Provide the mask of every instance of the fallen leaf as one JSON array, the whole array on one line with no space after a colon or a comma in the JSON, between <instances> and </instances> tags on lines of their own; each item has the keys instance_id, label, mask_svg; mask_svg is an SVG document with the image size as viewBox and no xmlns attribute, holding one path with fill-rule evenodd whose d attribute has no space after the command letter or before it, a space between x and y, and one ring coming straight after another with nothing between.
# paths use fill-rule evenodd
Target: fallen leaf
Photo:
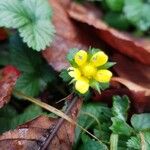
<instances>
[{"instance_id":1,"label":"fallen leaf","mask_svg":"<svg viewBox=\"0 0 150 150\"><path fill-rule=\"evenodd\" d=\"M49 118L45 116L41 116L25 124L20 126L16 129L12 131L9 131L0 136L0 149L7 150L33 150L42 149L49 135L52 135L52 138L49 144L47 149L58 150L58 149L71 150L72 148L73 143L74 139L74 135L75 125L71 124L65 120L61 123L59 129L57 126L62 118L58 119ZM82 102L81 100L78 100L74 105L70 111L69 116L75 121L76 119L81 106Z\"/></svg>"},{"instance_id":2,"label":"fallen leaf","mask_svg":"<svg viewBox=\"0 0 150 150\"><path fill-rule=\"evenodd\" d=\"M96 41L93 39L95 39L88 31L83 28L81 28L79 24L77 24L70 19L67 13L67 10L70 4L70 1L68 0L49 0L51 7L52 5L53 13L53 23L55 27L56 33L55 38L51 46L44 50L42 54L49 64L57 71L59 71L67 67L68 65L67 61L66 60L66 55L70 49L75 48L84 49L88 49L90 46L95 45Z\"/></svg>"},{"instance_id":3,"label":"fallen leaf","mask_svg":"<svg viewBox=\"0 0 150 150\"><path fill-rule=\"evenodd\" d=\"M147 89L150 89L150 66L142 64L136 61L134 61L131 59L123 55L115 53L112 58L112 60L116 62L117 63L113 68L115 72L116 72L119 77L123 78L132 82Z\"/></svg>"},{"instance_id":4,"label":"fallen leaf","mask_svg":"<svg viewBox=\"0 0 150 150\"><path fill-rule=\"evenodd\" d=\"M87 9L86 7L76 3L72 3L70 8L68 11L71 18L79 22L81 22L90 26L95 29L95 33L103 40L109 45L114 48L120 52L137 60L145 64L150 65L150 40L142 38L136 38L131 35L132 34L122 32L110 27L101 19L94 13L93 12L93 8L91 11L88 7Z\"/></svg>"},{"instance_id":5,"label":"fallen leaf","mask_svg":"<svg viewBox=\"0 0 150 150\"><path fill-rule=\"evenodd\" d=\"M1 70L0 71L0 108L1 108L7 103L8 103L11 97L12 92L18 78L20 74L20 73L15 67L11 66L7 66Z\"/></svg>"},{"instance_id":6,"label":"fallen leaf","mask_svg":"<svg viewBox=\"0 0 150 150\"><path fill-rule=\"evenodd\" d=\"M118 77L114 77L113 76L112 81L118 82L124 85L129 89L132 91L136 92L140 92L145 93L145 96L150 96L150 89L146 88L143 87L137 84L135 84L135 83L130 81L123 78Z\"/></svg>"},{"instance_id":7,"label":"fallen leaf","mask_svg":"<svg viewBox=\"0 0 150 150\"><path fill-rule=\"evenodd\" d=\"M6 40L8 36L6 30L5 30L2 28L0 28L0 41Z\"/></svg>"}]
</instances>

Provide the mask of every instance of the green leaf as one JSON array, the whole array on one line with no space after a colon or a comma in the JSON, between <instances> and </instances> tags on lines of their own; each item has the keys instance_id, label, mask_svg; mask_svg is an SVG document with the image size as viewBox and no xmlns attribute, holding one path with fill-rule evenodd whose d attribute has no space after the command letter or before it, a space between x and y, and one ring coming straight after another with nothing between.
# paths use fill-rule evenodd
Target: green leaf
<instances>
[{"instance_id":1,"label":"green leaf","mask_svg":"<svg viewBox=\"0 0 150 150\"><path fill-rule=\"evenodd\" d=\"M126 122L127 118L127 114L129 107L129 100L127 96L119 97L121 96L114 96L113 99L113 103L112 112L114 117L111 118L111 119L113 123L111 127L110 128L113 132L113 133L125 135L130 135L133 131L133 130Z\"/></svg>"},{"instance_id":2,"label":"green leaf","mask_svg":"<svg viewBox=\"0 0 150 150\"><path fill-rule=\"evenodd\" d=\"M78 119L78 123L83 127L87 129L89 129L91 126L91 130L94 130L95 126L98 126L97 130L98 129L100 131L100 129L101 127L101 132L100 132L99 133L102 135L103 134L104 134L104 136L108 134L109 132L110 121L109 121L111 116L111 112L109 108L105 105L98 103L87 103L89 104L84 104L81 109L80 112ZM74 145L76 148L81 137L83 131L79 128L77 127L75 131L75 141ZM100 124L100 126L99 128L99 125L97 124ZM101 135L100 137L103 138ZM96 121L97 119L98 121L98 122ZM105 131L106 131L105 134L104 131ZM102 130L103 132L104 133L102 133Z\"/></svg>"},{"instance_id":3,"label":"green leaf","mask_svg":"<svg viewBox=\"0 0 150 150\"><path fill-rule=\"evenodd\" d=\"M149 12L150 8L150 4L145 2L141 0L135 0L129 1L131 0L125 0L125 4L124 11L125 15L130 22L138 29L142 31L147 31L150 27L150 16Z\"/></svg>"},{"instance_id":4,"label":"green leaf","mask_svg":"<svg viewBox=\"0 0 150 150\"><path fill-rule=\"evenodd\" d=\"M150 113L145 113L143 114L134 114L131 119L131 123L134 128L139 131L146 130L150 130Z\"/></svg>"},{"instance_id":5,"label":"green leaf","mask_svg":"<svg viewBox=\"0 0 150 150\"><path fill-rule=\"evenodd\" d=\"M82 137L83 145L78 149L81 150L108 150L106 145L102 143L100 143L97 141L95 141L91 139L86 135L83 135Z\"/></svg>"},{"instance_id":6,"label":"green leaf","mask_svg":"<svg viewBox=\"0 0 150 150\"><path fill-rule=\"evenodd\" d=\"M105 0L107 5L111 10L116 12L121 11L124 5L124 0Z\"/></svg>"},{"instance_id":7,"label":"green leaf","mask_svg":"<svg viewBox=\"0 0 150 150\"><path fill-rule=\"evenodd\" d=\"M100 87L100 83L94 80L91 82L90 81L90 86L94 89L100 93L101 93Z\"/></svg>"},{"instance_id":8,"label":"green leaf","mask_svg":"<svg viewBox=\"0 0 150 150\"><path fill-rule=\"evenodd\" d=\"M140 138L135 136L131 137L127 142L127 147L132 149L135 150L139 150L140 148Z\"/></svg>"},{"instance_id":9,"label":"green leaf","mask_svg":"<svg viewBox=\"0 0 150 150\"><path fill-rule=\"evenodd\" d=\"M47 0L5 0L1 2L0 3L0 26L2 27L13 28L18 29L21 37L22 37L24 42L27 43L28 47L38 51L43 50L48 46L49 46L52 41L55 32L54 27L51 22L51 16L52 12L48 2Z\"/></svg>"},{"instance_id":10,"label":"green leaf","mask_svg":"<svg viewBox=\"0 0 150 150\"><path fill-rule=\"evenodd\" d=\"M150 132L141 132L139 133L140 137L140 145L142 146L140 146L142 150L149 150L150 146Z\"/></svg>"},{"instance_id":11,"label":"green leaf","mask_svg":"<svg viewBox=\"0 0 150 150\"><path fill-rule=\"evenodd\" d=\"M112 27L116 28L120 30L128 30L129 29L129 25L130 25L127 19L124 14L115 13L111 12L110 12L106 13L106 15L104 16L104 20Z\"/></svg>"},{"instance_id":12,"label":"green leaf","mask_svg":"<svg viewBox=\"0 0 150 150\"><path fill-rule=\"evenodd\" d=\"M113 133L121 135L131 135L131 134L133 131L133 129L124 121L118 118L114 117L111 118L111 119L113 123L111 127L110 128L113 132Z\"/></svg>"},{"instance_id":13,"label":"green leaf","mask_svg":"<svg viewBox=\"0 0 150 150\"><path fill-rule=\"evenodd\" d=\"M62 70L59 76L63 79L64 82L68 82L72 79L68 73L69 72L65 69L63 70Z\"/></svg>"},{"instance_id":14,"label":"green leaf","mask_svg":"<svg viewBox=\"0 0 150 150\"><path fill-rule=\"evenodd\" d=\"M42 90L46 87L48 83L55 79L53 70L47 64L42 58L40 54L38 52L34 51L32 51L20 41L21 40L16 37L18 36L15 36L10 39L10 52L11 60L12 64L18 68L21 72L22 73L19 79L17 80L16 89L30 96L37 96L41 90Z\"/></svg>"},{"instance_id":15,"label":"green leaf","mask_svg":"<svg viewBox=\"0 0 150 150\"><path fill-rule=\"evenodd\" d=\"M29 19L26 15L26 11L24 9L21 2L18 0L2 0L4 1L0 1L0 25L1 27L14 28L18 28L24 25L29 23L30 20Z\"/></svg>"},{"instance_id":16,"label":"green leaf","mask_svg":"<svg viewBox=\"0 0 150 150\"><path fill-rule=\"evenodd\" d=\"M75 48L72 49L68 51L70 52L67 54L67 59L71 65L75 66L76 64L74 60L74 57L75 55L79 50Z\"/></svg>"},{"instance_id":17,"label":"green leaf","mask_svg":"<svg viewBox=\"0 0 150 150\"><path fill-rule=\"evenodd\" d=\"M128 97L126 96L121 97L119 96L114 96L113 99L113 105L112 109L113 115L117 118L121 120L126 121L127 117L127 114L129 107L130 102Z\"/></svg>"},{"instance_id":18,"label":"green leaf","mask_svg":"<svg viewBox=\"0 0 150 150\"><path fill-rule=\"evenodd\" d=\"M0 133L2 133L9 130L14 129L19 125L20 125L42 114L43 114L42 109L39 107L35 105L31 105L24 110L23 113L19 114L18 114L14 108L8 105L8 106L5 107L1 110L0 111L1 112L0 119Z\"/></svg>"}]
</instances>

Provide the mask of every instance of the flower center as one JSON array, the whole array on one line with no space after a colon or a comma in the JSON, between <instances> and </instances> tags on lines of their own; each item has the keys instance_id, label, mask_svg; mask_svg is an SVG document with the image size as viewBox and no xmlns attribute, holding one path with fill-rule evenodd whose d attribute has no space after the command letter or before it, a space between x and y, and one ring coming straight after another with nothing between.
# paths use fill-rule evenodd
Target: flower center
<instances>
[{"instance_id":1,"label":"flower center","mask_svg":"<svg viewBox=\"0 0 150 150\"><path fill-rule=\"evenodd\" d=\"M85 77L90 78L94 77L97 71L97 70L93 65L89 64L85 65L82 69L82 73Z\"/></svg>"}]
</instances>

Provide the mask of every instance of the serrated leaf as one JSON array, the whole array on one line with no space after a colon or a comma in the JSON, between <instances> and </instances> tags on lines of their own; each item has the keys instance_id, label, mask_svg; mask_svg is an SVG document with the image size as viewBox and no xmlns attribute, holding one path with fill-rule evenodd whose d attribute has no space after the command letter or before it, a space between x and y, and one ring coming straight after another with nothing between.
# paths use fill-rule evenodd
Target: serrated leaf
<instances>
[{"instance_id":1,"label":"serrated leaf","mask_svg":"<svg viewBox=\"0 0 150 150\"><path fill-rule=\"evenodd\" d=\"M27 18L26 13L22 5L19 0L3 0L1 1L0 2L0 25L1 27L14 28L18 28L24 25L29 23L29 19Z\"/></svg>"},{"instance_id":2,"label":"serrated leaf","mask_svg":"<svg viewBox=\"0 0 150 150\"><path fill-rule=\"evenodd\" d=\"M134 128L139 131L146 130L150 130L150 113L145 113L143 114L134 114L131 119L131 123Z\"/></svg>"},{"instance_id":3,"label":"serrated leaf","mask_svg":"<svg viewBox=\"0 0 150 150\"><path fill-rule=\"evenodd\" d=\"M6 27L9 28L15 28L19 30L20 35L23 39L24 42L31 48L38 51L43 50L48 46L49 46L52 41L55 32L54 27L50 21L52 12L48 2L47 0L5 0L1 2L0 3L0 26Z\"/></svg>"},{"instance_id":4,"label":"serrated leaf","mask_svg":"<svg viewBox=\"0 0 150 150\"><path fill-rule=\"evenodd\" d=\"M51 44L53 38L52 38L55 31L53 26L50 22L48 19L48 21L44 20L39 20L41 21L37 21L36 24L31 24L24 26L20 28L19 29L20 36L22 37L24 42L28 44L28 47L38 51L43 50L47 47L46 46L50 45L50 42Z\"/></svg>"},{"instance_id":5,"label":"serrated leaf","mask_svg":"<svg viewBox=\"0 0 150 150\"><path fill-rule=\"evenodd\" d=\"M18 68L22 73L16 84L16 89L17 89L25 94L29 95L30 96L37 96L41 90L43 90L47 85L47 84L53 80L54 80L54 73L53 71L42 58L40 54L41 53L39 53L35 51L31 51L27 46L23 44L17 36L13 36L10 41L10 52L11 60L12 64Z\"/></svg>"},{"instance_id":6,"label":"serrated leaf","mask_svg":"<svg viewBox=\"0 0 150 150\"><path fill-rule=\"evenodd\" d=\"M118 118L112 117L111 119L113 123L111 127L110 128L113 132L113 133L121 135L131 135L131 134L133 131L133 129L124 121Z\"/></svg>"},{"instance_id":7,"label":"serrated leaf","mask_svg":"<svg viewBox=\"0 0 150 150\"><path fill-rule=\"evenodd\" d=\"M127 142L127 147L132 149L135 150L139 150L140 148L140 141L139 137L131 137Z\"/></svg>"},{"instance_id":8,"label":"serrated leaf","mask_svg":"<svg viewBox=\"0 0 150 150\"><path fill-rule=\"evenodd\" d=\"M127 117L127 113L129 108L129 103L130 105L129 98L126 96L121 97L119 96L114 96L113 99L113 105L112 110L113 114L115 117L124 121L126 121Z\"/></svg>"}]
</instances>

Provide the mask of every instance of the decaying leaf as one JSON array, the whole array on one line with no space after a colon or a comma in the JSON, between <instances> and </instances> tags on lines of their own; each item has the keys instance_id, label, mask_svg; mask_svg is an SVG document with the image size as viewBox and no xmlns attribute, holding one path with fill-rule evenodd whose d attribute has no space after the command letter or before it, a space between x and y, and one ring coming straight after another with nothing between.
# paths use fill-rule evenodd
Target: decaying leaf
<instances>
[{"instance_id":1,"label":"decaying leaf","mask_svg":"<svg viewBox=\"0 0 150 150\"><path fill-rule=\"evenodd\" d=\"M0 73L0 108L4 106L5 104L9 102L12 92L13 89L20 74L20 73L15 67L11 66L7 66L1 70Z\"/></svg>"},{"instance_id":2,"label":"decaying leaf","mask_svg":"<svg viewBox=\"0 0 150 150\"><path fill-rule=\"evenodd\" d=\"M74 139L74 134L75 126L64 120L60 123L60 120L63 118L57 119L49 118L45 116L41 116L25 124L20 126L16 129L12 131L9 131L0 136L0 149L5 150L42 150L50 134L51 140L47 148L49 150L59 150L57 149L71 150ZM74 105L70 111L69 116L74 120L76 120L82 101L78 100ZM61 124L60 125L59 128L58 129L58 124Z\"/></svg>"},{"instance_id":3,"label":"decaying leaf","mask_svg":"<svg viewBox=\"0 0 150 150\"><path fill-rule=\"evenodd\" d=\"M136 38L129 34L118 31L110 27L94 14L92 10L81 5L74 3L73 2L68 12L69 12L70 17L77 21L81 22L90 26L94 29L96 34L109 45L114 48L120 52L133 58L145 64L150 65L150 40L142 38Z\"/></svg>"},{"instance_id":4,"label":"decaying leaf","mask_svg":"<svg viewBox=\"0 0 150 150\"><path fill-rule=\"evenodd\" d=\"M70 4L70 1L68 0L49 0L50 3L53 9L53 23L55 27L56 31L56 35L51 47L47 48L44 52L43 50L43 55L49 64L52 65L55 70L59 71L62 69L63 69L68 66L68 64L66 60L66 55L69 50L73 48L86 49L90 46L94 45L96 42L90 33L87 32L87 29L84 33L84 29L78 26L80 26L78 23L78 25L70 19L67 13L67 10Z\"/></svg>"},{"instance_id":5,"label":"decaying leaf","mask_svg":"<svg viewBox=\"0 0 150 150\"><path fill-rule=\"evenodd\" d=\"M118 64L114 66L114 69L118 76L120 76L120 77L128 80L134 83L147 89L150 89L150 66L146 65L144 65L127 57L126 57L123 55L115 53L116 54L114 54L112 59Z\"/></svg>"},{"instance_id":6,"label":"decaying leaf","mask_svg":"<svg viewBox=\"0 0 150 150\"><path fill-rule=\"evenodd\" d=\"M5 30L2 28L0 28L0 41L6 40L8 35L7 34L6 30Z\"/></svg>"}]
</instances>

